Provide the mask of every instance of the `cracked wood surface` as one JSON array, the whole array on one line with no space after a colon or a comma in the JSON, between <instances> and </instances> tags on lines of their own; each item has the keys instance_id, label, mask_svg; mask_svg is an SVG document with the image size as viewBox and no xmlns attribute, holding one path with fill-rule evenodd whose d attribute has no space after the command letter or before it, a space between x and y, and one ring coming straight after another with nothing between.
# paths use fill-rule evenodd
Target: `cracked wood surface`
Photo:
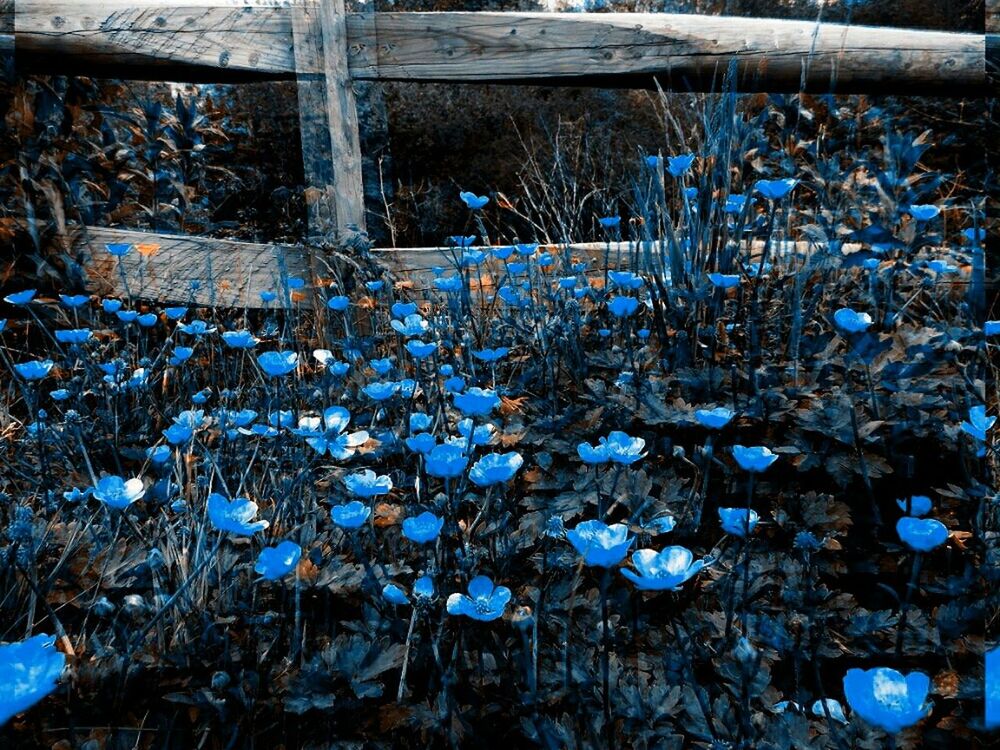
<instances>
[{"instance_id":1,"label":"cracked wood surface","mask_svg":"<svg viewBox=\"0 0 1000 750\"><path fill-rule=\"evenodd\" d=\"M731 58L737 60L740 90L797 90L803 78L807 89L818 91L905 93L955 95L982 92L985 86L985 35L837 25L798 21L652 13L587 14L462 12L416 13L347 14L345 26L349 73L354 80L381 80L651 86L655 77L664 88L706 90L716 89ZM146 77L175 80L235 80L296 77L291 6L269 0L244 4L235 0L17 0L15 30L18 65L22 70L50 70L72 61L74 70L137 78Z\"/></svg>"}]
</instances>

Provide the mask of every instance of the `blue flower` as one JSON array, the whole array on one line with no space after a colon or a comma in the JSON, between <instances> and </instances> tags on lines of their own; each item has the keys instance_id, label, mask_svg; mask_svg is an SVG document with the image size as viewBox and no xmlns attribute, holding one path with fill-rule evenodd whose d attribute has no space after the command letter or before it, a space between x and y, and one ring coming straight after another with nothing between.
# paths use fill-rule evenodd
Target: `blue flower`
<instances>
[{"instance_id":1,"label":"blue flower","mask_svg":"<svg viewBox=\"0 0 1000 750\"><path fill-rule=\"evenodd\" d=\"M216 328L210 326L203 320L197 319L188 324L182 323L178 323L176 328L188 335L200 336L216 332Z\"/></svg>"},{"instance_id":2,"label":"blue flower","mask_svg":"<svg viewBox=\"0 0 1000 750\"><path fill-rule=\"evenodd\" d=\"M333 296L327 302L327 307L334 311L343 312L349 306L350 300L348 296Z\"/></svg>"},{"instance_id":3,"label":"blue flower","mask_svg":"<svg viewBox=\"0 0 1000 750\"><path fill-rule=\"evenodd\" d=\"M969 411L968 420L962 422L960 426L961 430L980 442L986 442L987 438L987 432L993 427L997 420L996 416L986 417L986 408L983 404L972 407Z\"/></svg>"},{"instance_id":4,"label":"blue flower","mask_svg":"<svg viewBox=\"0 0 1000 750\"><path fill-rule=\"evenodd\" d=\"M109 507L116 510L123 510L133 503L139 500L144 495L145 491L142 480L138 477L126 480L118 476L111 475L103 477L98 481L92 493L95 498Z\"/></svg>"},{"instance_id":5,"label":"blue flower","mask_svg":"<svg viewBox=\"0 0 1000 750\"><path fill-rule=\"evenodd\" d=\"M609 271L608 275L609 279L613 286L627 289L636 290L643 286L644 282L643 278L631 272L625 271Z\"/></svg>"},{"instance_id":6,"label":"blue flower","mask_svg":"<svg viewBox=\"0 0 1000 750\"><path fill-rule=\"evenodd\" d=\"M89 302L89 296L83 294L71 295L60 294L60 299L64 306L71 308L78 308Z\"/></svg>"},{"instance_id":7,"label":"blue flower","mask_svg":"<svg viewBox=\"0 0 1000 750\"><path fill-rule=\"evenodd\" d=\"M167 462L171 456L171 450L168 446L162 445L147 448L146 454L150 461L155 465L161 465Z\"/></svg>"},{"instance_id":8,"label":"blue flower","mask_svg":"<svg viewBox=\"0 0 1000 750\"><path fill-rule=\"evenodd\" d=\"M255 564L254 570L266 580L278 580L293 570L297 565L301 557L302 551L300 546L292 541L286 540L275 546L262 548Z\"/></svg>"},{"instance_id":9,"label":"blue flower","mask_svg":"<svg viewBox=\"0 0 1000 750\"><path fill-rule=\"evenodd\" d=\"M616 215L617 216L607 216L598 218L598 222L601 227L607 229L614 229L619 227L621 222L621 217Z\"/></svg>"},{"instance_id":10,"label":"blue flower","mask_svg":"<svg viewBox=\"0 0 1000 750\"><path fill-rule=\"evenodd\" d=\"M773 201L780 200L788 195L798 184L798 180L791 178L783 178L785 179L765 180L758 180L755 185L755 190L766 198Z\"/></svg>"},{"instance_id":11,"label":"blue flower","mask_svg":"<svg viewBox=\"0 0 1000 750\"><path fill-rule=\"evenodd\" d=\"M4 300L11 305L20 306L26 305L31 302L37 293L37 289L29 289L19 292L10 294L5 297Z\"/></svg>"},{"instance_id":12,"label":"blue flower","mask_svg":"<svg viewBox=\"0 0 1000 750\"><path fill-rule=\"evenodd\" d=\"M92 330L85 328L79 329L71 329L55 330L55 338L61 343L76 345L82 344L88 341L92 335Z\"/></svg>"},{"instance_id":13,"label":"blue flower","mask_svg":"<svg viewBox=\"0 0 1000 750\"><path fill-rule=\"evenodd\" d=\"M657 155L647 155L644 160L647 167L654 170L658 170L661 166L663 161L661 156Z\"/></svg>"},{"instance_id":14,"label":"blue flower","mask_svg":"<svg viewBox=\"0 0 1000 750\"><path fill-rule=\"evenodd\" d=\"M162 431L163 436L167 439L168 443L173 446L177 446L184 445L193 438L193 429L188 425L175 423Z\"/></svg>"},{"instance_id":15,"label":"blue flower","mask_svg":"<svg viewBox=\"0 0 1000 750\"><path fill-rule=\"evenodd\" d=\"M738 274L732 274L710 273L708 277L713 286L723 289L727 289L735 287L739 285L741 278Z\"/></svg>"},{"instance_id":16,"label":"blue flower","mask_svg":"<svg viewBox=\"0 0 1000 750\"><path fill-rule=\"evenodd\" d=\"M185 316L187 312L187 307L168 307L164 309L164 313L169 320L175 321L179 320Z\"/></svg>"},{"instance_id":17,"label":"blue flower","mask_svg":"<svg viewBox=\"0 0 1000 750\"><path fill-rule=\"evenodd\" d=\"M17 714L25 711L54 691L65 666L65 656L54 647L55 637L44 634L39 634L22 641L0 645L0 674L4 675L0 686L0 727Z\"/></svg>"},{"instance_id":18,"label":"blue flower","mask_svg":"<svg viewBox=\"0 0 1000 750\"><path fill-rule=\"evenodd\" d=\"M384 284L384 280L374 280L364 283L368 291L373 294L379 292L383 288Z\"/></svg>"},{"instance_id":19,"label":"blue flower","mask_svg":"<svg viewBox=\"0 0 1000 750\"><path fill-rule=\"evenodd\" d=\"M639 306L639 300L633 297L625 296L617 296L608 303L608 310L613 315L620 318L629 316L636 312Z\"/></svg>"},{"instance_id":20,"label":"blue flower","mask_svg":"<svg viewBox=\"0 0 1000 750\"><path fill-rule=\"evenodd\" d=\"M157 314L150 312L139 315L136 319L140 326L145 328L149 328L153 326L157 323L158 319Z\"/></svg>"},{"instance_id":21,"label":"blue flower","mask_svg":"<svg viewBox=\"0 0 1000 750\"><path fill-rule=\"evenodd\" d=\"M453 275L454 276L433 279L432 283L435 288L446 293L455 293L461 290L463 286L463 280L461 276Z\"/></svg>"},{"instance_id":22,"label":"blue flower","mask_svg":"<svg viewBox=\"0 0 1000 750\"><path fill-rule=\"evenodd\" d=\"M704 559L694 561L692 551L681 546L668 546L659 553L651 549L638 549L630 556L636 572L624 567L621 572L640 589L654 591L675 590L701 570L707 564Z\"/></svg>"},{"instance_id":23,"label":"blue flower","mask_svg":"<svg viewBox=\"0 0 1000 750\"><path fill-rule=\"evenodd\" d=\"M733 418L736 414L730 409L722 406L709 409L699 409L695 411L695 418L702 426L711 429L721 429L727 425Z\"/></svg>"},{"instance_id":24,"label":"blue flower","mask_svg":"<svg viewBox=\"0 0 1000 750\"><path fill-rule=\"evenodd\" d=\"M54 390L49 394L51 398L56 401L63 401L68 399L71 394L69 390L62 388Z\"/></svg>"},{"instance_id":25,"label":"blue flower","mask_svg":"<svg viewBox=\"0 0 1000 750\"><path fill-rule=\"evenodd\" d=\"M173 350L172 355L168 360L169 364L173 366L177 366L188 360L193 354L194 349L190 347L179 346L175 346Z\"/></svg>"},{"instance_id":26,"label":"blue flower","mask_svg":"<svg viewBox=\"0 0 1000 750\"><path fill-rule=\"evenodd\" d=\"M477 210L482 208L489 202L489 198L486 196L478 196L471 192L461 190L460 195L461 200L472 210Z\"/></svg>"},{"instance_id":27,"label":"blue flower","mask_svg":"<svg viewBox=\"0 0 1000 750\"><path fill-rule=\"evenodd\" d=\"M423 412L415 412L410 414L408 422L409 431L412 433L416 433L425 431L429 429L433 421L432 417Z\"/></svg>"},{"instance_id":28,"label":"blue flower","mask_svg":"<svg viewBox=\"0 0 1000 750\"><path fill-rule=\"evenodd\" d=\"M532 256L537 250L540 244L536 243L519 243L515 245L515 249L518 254L525 257Z\"/></svg>"},{"instance_id":29,"label":"blue flower","mask_svg":"<svg viewBox=\"0 0 1000 750\"><path fill-rule=\"evenodd\" d=\"M346 460L355 454L356 448L367 442L369 438L368 432L363 430L350 433L345 432L352 416L349 411L343 407L335 406L324 409L321 426L319 417L304 417L299 420L298 429L292 431L296 434L306 438L306 442L319 454L328 452L330 456L338 460Z\"/></svg>"},{"instance_id":30,"label":"blue flower","mask_svg":"<svg viewBox=\"0 0 1000 750\"><path fill-rule=\"evenodd\" d=\"M13 365L16 372L21 378L30 381L35 381L40 380L47 376L55 364L53 360L34 360Z\"/></svg>"},{"instance_id":31,"label":"blue flower","mask_svg":"<svg viewBox=\"0 0 1000 750\"><path fill-rule=\"evenodd\" d=\"M184 410L175 418L173 424L162 433L172 445L181 445L186 443L192 438L195 431L203 426L204 422L204 412L201 410Z\"/></svg>"},{"instance_id":32,"label":"blue flower","mask_svg":"<svg viewBox=\"0 0 1000 750\"><path fill-rule=\"evenodd\" d=\"M897 523L896 530L901 540L914 551L923 552L929 552L947 541L949 534L947 527L937 519L927 519L908 516L902 516Z\"/></svg>"},{"instance_id":33,"label":"blue flower","mask_svg":"<svg viewBox=\"0 0 1000 750\"><path fill-rule=\"evenodd\" d=\"M500 403L500 399L493 390L474 387L463 393L453 395L454 406L466 416L488 416Z\"/></svg>"},{"instance_id":34,"label":"blue flower","mask_svg":"<svg viewBox=\"0 0 1000 750\"><path fill-rule=\"evenodd\" d=\"M104 299L102 302L102 308L106 314L113 314L117 312L121 309L123 304L120 300L114 299Z\"/></svg>"},{"instance_id":35,"label":"blue flower","mask_svg":"<svg viewBox=\"0 0 1000 750\"><path fill-rule=\"evenodd\" d=\"M743 538L748 534L753 532L760 519L756 511L752 510L748 512L746 508L723 508L719 507L718 512L722 528L726 533Z\"/></svg>"},{"instance_id":36,"label":"blue flower","mask_svg":"<svg viewBox=\"0 0 1000 750\"><path fill-rule=\"evenodd\" d=\"M93 487L85 488L73 487L71 490L63 492L62 495L67 502L78 503L82 502L93 494Z\"/></svg>"},{"instance_id":37,"label":"blue flower","mask_svg":"<svg viewBox=\"0 0 1000 750\"><path fill-rule=\"evenodd\" d=\"M243 536L250 536L269 527L269 522L265 520L254 520L258 511L258 507L256 503L245 498L236 498L230 501L218 493L211 493L208 499L207 508L209 518L217 530Z\"/></svg>"},{"instance_id":38,"label":"blue flower","mask_svg":"<svg viewBox=\"0 0 1000 750\"><path fill-rule=\"evenodd\" d=\"M403 321L392 319L390 322L391 327L398 333L406 337L421 336L428 330L429 324L421 315L414 313L405 316Z\"/></svg>"},{"instance_id":39,"label":"blue flower","mask_svg":"<svg viewBox=\"0 0 1000 750\"><path fill-rule=\"evenodd\" d=\"M924 204L920 205L912 205L906 210L913 218L919 221L930 221L937 217L941 211L938 206L931 204Z\"/></svg>"},{"instance_id":40,"label":"blue flower","mask_svg":"<svg viewBox=\"0 0 1000 750\"><path fill-rule=\"evenodd\" d=\"M986 320L983 326L983 331L985 336L1000 336L1000 320Z\"/></svg>"},{"instance_id":41,"label":"blue flower","mask_svg":"<svg viewBox=\"0 0 1000 750\"><path fill-rule=\"evenodd\" d=\"M867 313L854 311L849 308L840 308L834 314L834 320L837 326L842 330L848 333L860 333L866 331L873 323L871 316Z\"/></svg>"},{"instance_id":42,"label":"blue flower","mask_svg":"<svg viewBox=\"0 0 1000 750\"><path fill-rule=\"evenodd\" d=\"M901 498L897 499L897 505L906 513L912 516L919 517L927 514L932 508L932 502L929 497L920 495L915 495L908 498Z\"/></svg>"},{"instance_id":43,"label":"blue flower","mask_svg":"<svg viewBox=\"0 0 1000 750\"><path fill-rule=\"evenodd\" d=\"M225 331L221 336L225 344L231 348L240 349L246 349L253 348L260 341L248 331L242 330L240 331Z\"/></svg>"},{"instance_id":44,"label":"blue flower","mask_svg":"<svg viewBox=\"0 0 1000 750\"><path fill-rule=\"evenodd\" d=\"M474 421L470 418L466 418L459 421L457 425L458 430L463 439L449 439L459 446L464 448L468 443L471 437L472 445L481 446L489 444L492 440L495 429L494 424L488 423L474 427Z\"/></svg>"},{"instance_id":45,"label":"blue flower","mask_svg":"<svg viewBox=\"0 0 1000 750\"><path fill-rule=\"evenodd\" d=\"M106 243L105 246L109 254L116 257L121 258L128 254L131 250L133 246L131 243Z\"/></svg>"},{"instance_id":46,"label":"blue flower","mask_svg":"<svg viewBox=\"0 0 1000 750\"><path fill-rule=\"evenodd\" d=\"M607 447L602 439L596 446L584 442L578 444L577 449L579 456L584 463L591 465L598 465L610 462L610 460Z\"/></svg>"},{"instance_id":47,"label":"blue flower","mask_svg":"<svg viewBox=\"0 0 1000 750\"><path fill-rule=\"evenodd\" d=\"M405 443L410 450L416 453L425 454L429 453L437 445L437 441L434 435L428 432L419 432L405 439Z\"/></svg>"},{"instance_id":48,"label":"blue flower","mask_svg":"<svg viewBox=\"0 0 1000 750\"><path fill-rule=\"evenodd\" d=\"M370 398L378 402L387 400L397 393L400 387L399 383L392 381L386 381L382 382L374 382L370 383L363 388L364 393Z\"/></svg>"},{"instance_id":49,"label":"blue flower","mask_svg":"<svg viewBox=\"0 0 1000 750\"><path fill-rule=\"evenodd\" d=\"M134 322L138 317L138 312L133 310L122 310L115 313L120 322L127 324Z\"/></svg>"},{"instance_id":50,"label":"blue flower","mask_svg":"<svg viewBox=\"0 0 1000 750\"><path fill-rule=\"evenodd\" d=\"M926 674L915 671L906 676L891 668L879 667L867 670L854 668L848 671L843 680L845 696L853 711L865 721L891 734L895 734L917 723L927 715L931 707L927 700L931 680Z\"/></svg>"},{"instance_id":51,"label":"blue flower","mask_svg":"<svg viewBox=\"0 0 1000 750\"><path fill-rule=\"evenodd\" d=\"M476 239L475 235L466 236L456 235L447 237L447 244L460 248L466 248L472 245Z\"/></svg>"},{"instance_id":52,"label":"blue flower","mask_svg":"<svg viewBox=\"0 0 1000 750\"><path fill-rule=\"evenodd\" d=\"M365 498L371 498L391 492L393 485L391 478L387 475L377 475L371 469L366 469L360 472L343 477L343 481L349 492L355 495Z\"/></svg>"},{"instance_id":53,"label":"blue flower","mask_svg":"<svg viewBox=\"0 0 1000 750\"><path fill-rule=\"evenodd\" d=\"M417 312L418 308L417 304L414 302L397 302L392 304L390 310L393 316L397 318L405 318Z\"/></svg>"},{"instance_id":54,"label":"blue flower","mask_svg":"<svg viewBox=\"0 0 1000 750\"><path fill-rule=\"evenodd\" d=\"M383 587L382 594L385 599L392 604L398 606L407 605L411 602L405 592L397 585L393 583L388 583Z\"/></svg>"},{"instance_id":55,"label":"blue flower","mask_svg":"<svg viewBox=\"0 0 1000 750\"><path fill-rule=\"evenodd\" d=\"M268 375L272 377L280 377L285 376L294 371L298 365L298 356L296 352L292 351L273 351L260 354L256 359L261 369Z\"/></svg>"},{"instance_id":56,"label":"blue flower","mask_svg":"<svg viewBox=\"0 0 1000 750\"><path fill-rule=\"evenodd\" d=\"M402 531L404 536L411 541L418 544L424 544L434 541L438 536L443 528L444 520L429 511L425 511L416 516L404 519L402 523Z\"/></svg>"},{"instance_id":57,"label":"blue flower","mask_svg":"<svg viewBox=\"0 0 1000 750\"><path fill-rule=\"evenodd\" d=\"M628 536L629 531L627 525L619 523L608 525L598 520L590 520L579 523L573 530L566 532L566 537L584 559L585 564L592 566L612 567L622 561L635 539Z\"/></svg>"},{"instance_id":58,"label":"blue flower","mask_svg":"<svg viewBox=\"0 0 1000 750\"><path fill-rule=\"evenodd\" d=\"M778 457L767 448L762 446L747 447L740 445L734 445L732 449L734 457L740 467L744 470L753 473L762 473L768 469Z\"/></svg>"},{"instance_id":59,"label":"blue flower","mask_svg":"<svg viewBox=\"0 0 1000 750\"><path fill-rule=\"evenodd\" d=\"M259 296L264 303L269 303L274 301L277 299L277 295L274 291L266 290L260 292Z\"/></svg>"},{"instance_id":60,"label":"blue flower","mask_svg":"<svg viewBox=\"0 0 1000 750\"><path fill-rule=\"evenodd\" d=\"M486 257L486 252L480 250L464 251L459 261L460 268L468 268L474 266L478 266Z\"/></svg>"},{"instance_id":61,"label":"blue flower","mask_svg":"<svg viewBox=\"0 0 1000 750\"><path fill-rule=\"evenodd\" d=\"M435 594L435 590L433 580L430 576L424 575L414 581L411 592L417 599L428 600L433 598Z\"/></svg>"},{"instance_id":62,"label":"blue flower","mask_svg":"<svg viewBox=\"0 0 1000 750\"><path fill-rule=\"evenodd\" d=\"M694 154L687 154L668 158L668 163L667 170L673 177L678 178L684 175L692 166L696 158Z\"/></svg>"},{"instance_id":63,"label":"blue flower","mask_svg":"<svg viewBox=\"0 0 1000 750\"><path fill-rule=\"evenodd\" d=\"M606 447L608 458L611 462L626 465L631 465L644 457L645 439L633 437L622 431L612 431L607 438L602 438L601 443Z\"/></svg>"},{"instance_id":64,"label":"blue flower","mask_svg":"<svg viewBox=\"0 0 1000 750\"><path fill-rule=\"evenodd\" d=\"M459 476L464 472L469 460L461 447L446 443L435 446L425 457L425 467L428 474L441 479L451 479Z\"/></svg>"},{"instance_id":65,"label":"blue flower","mask_svg":"<svg viewBox=\"0 0 1000 750\"><path fill-rule=\"evenodd\" d=\"M485 576L477 576L469 582L468 595L453 593L448 597L446 606L449 614L454 615L463 615L479 621L492 621L502 616L505 608L511 598L511 591L505 586L495 586L492 580Z\"/></svg>"},{"instance_id":66,"label":"blue flower","mask_svg":"<svg viewBox=\"0 0 1000 750\"><path fill-rule=\"evenodd\" d=\"M388 358L382 358L378 359L373 359L368 362L371 369L379 376L384 376L388 374L392 368L392 360Z\"/></svg>"},{"instance_id":67,"label":"blue flower","mask_svg":"<svg viewBox=\"0 0 1000 750\"><path fill-rule=\"evenodd\" d=\"M724 209L725 213L736 214L742 213L748 200L747 196L739 194L731 194L727 197Z\"/></svg>"},{"instance_id":68,"label":"blue flower","mask_svg":"<svg viewBox=\"0 0 1000 750\"><path fill-rule=\"evenodd\" d=\"M437 350L438 345L432 342L426 343L418 339L412 339L406 342L406 348L411 355L416 359L422 359L431 355Z\"/></svg>"},{"instance_id":69,"label":"blue flower","mask_svg":"<svg viewBox=\"0 0 1000 750\"><path fill-rule=\"evenodd\" d=\"M497 246L490 249L490 254L495 258L502 261L508 260L514 252L515 248L511 245L506 246Z\"/></svg>"},{"instance_id":70,"label":"blue flower","mask_svg":"<svg viewBox=\"0 0 1000 750\"><path fill-rule=\"evenodd\" d=\"M345 529L356 529L361 527L368 519L371 513L371 509L360 501L355 500L347 503L335 506L331 509L331 517L334 523L338 526Z\"/></svg>"},{"instance_id":71,"label":"blue flower","mask_svg":"<svg viewBox=\"0 0 1000 750\"><path fill-rule=\"evenodd\" d=\"M472 350L473 357L480 361L487 363L493 363L507 356L510 350L509 347L498 347L496 348L485 348L481 350Z\"/></svg>"},{"instance_id":72,"label":"blue flower","mask_svg":"<svg viewBox=\"0 0 1000 750\"><path fill-rule=\"evenodd\" d=\"M472 482L481 487L487 487L509 481L523 464L523 457L518 452L510 452L506 453L491 453L483 456L470 469L469 478Z\"/></svg>"}]
</instances>

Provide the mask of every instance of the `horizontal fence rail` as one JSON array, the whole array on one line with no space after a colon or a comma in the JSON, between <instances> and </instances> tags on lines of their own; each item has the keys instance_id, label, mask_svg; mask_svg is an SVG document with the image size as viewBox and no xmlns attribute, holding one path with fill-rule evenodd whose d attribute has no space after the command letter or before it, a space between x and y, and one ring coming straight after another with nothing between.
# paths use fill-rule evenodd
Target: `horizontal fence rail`
<instances>
[{"instance_id":1,"label":"horizontal fence rail","mask_svg":"<svg viewBox=\"0 0 1000 750\"><path fill-rule=\"evenodd\" d=\"M381 12L346 16L348 70L354 80L650 86L655 78L663 88L702 91L717 88L731 59L737 60L739 90L901 93L949 96L982 92L985 85L985 35L894 29L766 19L650 13L526 13L460 12L414 13ZM19 70L51 72L71 66L75 72L134 78L225 81L296 78L293 35L294 3L239 4L225 0L101 0L17 0L14 31Z\"/></svg>"},{"instance_id":2,"label":"horizontal fence rail","mask_svg":"<svg viewBox=\"0 0 1000 750\"><path fill-rule=\"evenodd\" d=\"M74 240L75 255L82 256L95 291L103 294L131 296L167 302L226 307L262 307L261 292L278 293L270 307L313 307L317 289L342 269L335 255L327 258L318 268L308 246L265 244L94 227L85 227ZM416 298L426 298L432 291L437 268L446 275L453 274L460 251L439 247L378 249L370 252L371 259L393 276L399 287ZM630 269L635 253L659 252L657 242L589 242L539 246L542 252L562 253L576 261L589 261L590 274L601 275L606 267L616 271ZM504 274L501 262L489 259L469 270L470 286L485 293L494 290ZM814 243L799 241L772 242L771 252L778 256L807 253L818 248ZM121 260L107 251L107 244L127 244L133 247ZM859 243L844 243L839 250L845 257L863 248ZM304 279L307 285L300 290L289 290L289 279ZM753 257L763 252L764 241L753 241L750 250Z\"/></svg>"}]
</instances>

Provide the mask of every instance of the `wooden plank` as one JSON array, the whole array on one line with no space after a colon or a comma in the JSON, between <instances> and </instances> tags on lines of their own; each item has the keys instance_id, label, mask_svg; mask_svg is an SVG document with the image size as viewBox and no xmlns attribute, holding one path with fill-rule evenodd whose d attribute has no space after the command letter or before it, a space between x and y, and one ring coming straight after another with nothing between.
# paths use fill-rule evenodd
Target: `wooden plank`
<instances>
[{"instance_id":1,"label":"wooden plank","mask_svg":"<svg viewBox=\"0 0 1000 750\"><path fill-rule=\"evenodd\" d=\"M739 90L798 90L804 62L808 59L807 90L828 92L835 77L837 91L906 91L926 94L978 90L983 84L983 36L763 19L665 14L568 14L516 13L420 14L390 13L377 16L378 47L373 71L358 71L358 75L393 80L574 83L647 82L654 74L665 88L702 91L716 88L731 59L737 59Z\"/></svg>"},{"instance_id":2,"label":"wooden plank","mask_svg":"<svg viewBox=\"0 0 1000 750\"><path fill-rule=\"evenodd\" d=\"M345 20L349 71L353 79L635 86L650 86L655 75L665 88L706 91L715 88L731 57L738 61L740 90L798 90L804 62L808 61L807 89L822 92L831 91L831 77L836 73L836 91L938 95L972 95L984 92L985 35L949 33L761 19L649 13L574 14L528 13L445 13L350 14ZM71 56L75 72L179 80L235 80L294 77L296 72L290 7L277 1L234 6L233 0L17 0L16 20L17 63L24 71L63 68Z\"/></svg>"},{"instance_id":3,"label":"wooden plank","mask_svg":"<svg viewBox=\"0 0 1000 750\"><path fill-rule=\"evenodd\" d=\"M292 8L292 22L297 85L300 137L306 189L305 198L307 213L307 235L310 240L335 237L338 222L336 205L337 197L334 187L334 167L330 137L326 91L323 59L324 53L322 31L318 2L300 2Z\"/></svg>"},{"instance_id":4,"label":"wooden plank","mask_svg":"<svg viewBox=\"0 0 1000 750\"><path fill-rule=\"evenodd\" d=\"M269 306L289 306L290 296L285 293L289 278L303 278L308 284L295 296L294 304L307 308L312 306L315 291L310 285L312 270L310 250L303 246L263 244L187 236L163 235L129 230L85 227L74 240L76 251L82 254L93 292L167 302L213 306L261 308L260 291L279 292L279 298ZM387 248L370 251L372 259L409 293L420 298L432 290L436 267L448 275L454 273L456 252L445 247ZM628 269L635 245L627 242L615 243L592 242L542 246L541 250L555 254L568 253L572 261L590 261L592 275L602 276L607 252L610 269ZM473 285L489 291L503 276L503 266L492 258L469 271ZM105 249L108 242L134 245L121 264ZM786 242L779 249L783 255L808 252L813 247L807 242ZM860 245L846 244L845 254L860 249ZM754 253L762 250L763 242L754 243Z\"/></svg>"},{"instance_id":5,"label":"wooden plank","mask_svg":"<svg viewBox=\"0 0 1000 750\"><path fill-rule=\"evenodd\" d=\"M333 186L336 196L336 224L334 237L340 239L365 230L364 199L359 129L353 83L348 61L348 45L345 0L320 0L320 18L322 35L327 112L333 169Z\"/></svg>"},{"instance_id":6,"label":"wooden plank","mask_svg":"<svg viewBox=\"0 0 1000 750\"><path fill-rule=\"evenodd\" d=\"M302 297L301 305L308 307L311 303L311 271L306 251L302 247L262 244L91 227L85 227L75 239L76 252L83 255L83 264L91 281L91 289L98 294L125 295L158 302L231 307L262 307L261 291L273 291L279 296L272 306L288 306L292 296L287 293L289 279L302 278L308 284L297 297ZM120 260L106 250L109 243L133 244L132 250Z\"/></svg>"}]
</instances>

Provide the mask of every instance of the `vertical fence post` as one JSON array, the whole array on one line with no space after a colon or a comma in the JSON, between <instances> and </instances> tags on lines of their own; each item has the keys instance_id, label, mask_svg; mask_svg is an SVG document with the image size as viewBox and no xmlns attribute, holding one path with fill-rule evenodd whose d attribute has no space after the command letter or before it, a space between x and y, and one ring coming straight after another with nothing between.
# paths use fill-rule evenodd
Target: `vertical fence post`
<instances>
[{"instance_id":1,"label":"vertical fence post","mask_svg":"<svg viewBox=\"0 0 1000 750\"><path fill-rule=\"evenodd\" d=\"M355 97L348 68L346 19L344 0L295 0L292 20L303 159L305 171L309 238L330 242L340 242L365 229L360 143Z\"/></svg>"}]
</instances>

